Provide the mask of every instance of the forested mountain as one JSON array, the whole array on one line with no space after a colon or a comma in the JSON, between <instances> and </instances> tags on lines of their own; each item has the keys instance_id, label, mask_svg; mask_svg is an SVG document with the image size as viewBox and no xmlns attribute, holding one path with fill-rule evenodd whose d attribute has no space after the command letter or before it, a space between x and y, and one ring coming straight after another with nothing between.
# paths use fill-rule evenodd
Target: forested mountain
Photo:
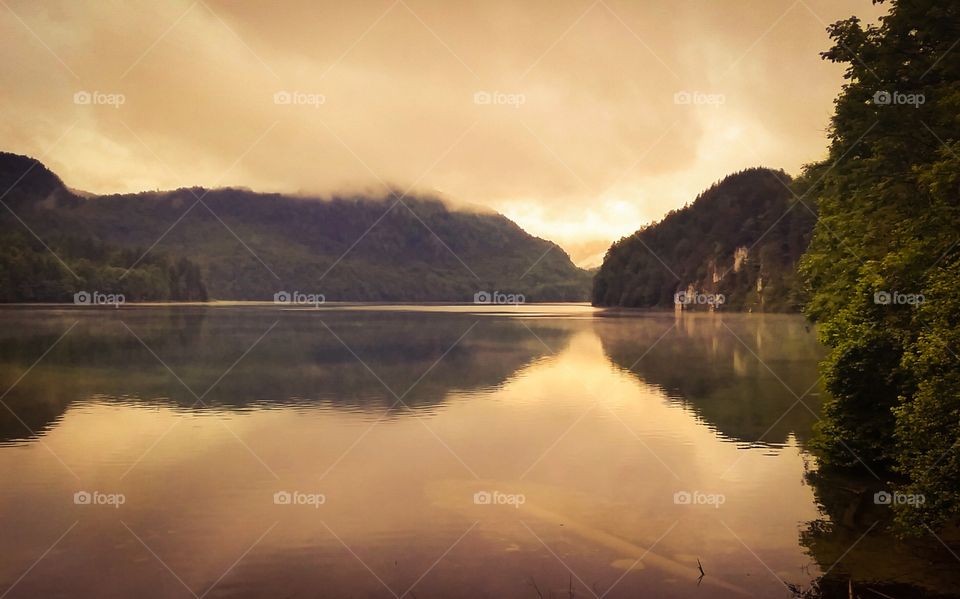
<instances>
[{"instance_id":1,"label":"forested mountain","mask_svg":"<svg viewBox=\"0 0 960 599\"><path fill-rule=\"evenodd\" d=\"M184 188L176 191L85 197L70 191L57 176L32 158L0 153L0 187L11 190L1 200L9 207L0 213L0 234L4 242L0 261L3 301L67 301L78 289L127 294L127 299L221 299L269 300L279 291L321 294L329 301L472 301L479 291L523 294L526 301L583 300L588 298L590 274L574 266L565 252L553 243L531 236L507 218L495 213L451 209L439 200L428 198L366 197L306 198L233 189Z\"/></svg>"},{"instance_id":2,"label":"forested mountain","mask_svg":"<svg viewBox=\"0 0 960 599\"><path fill-rule=\"evenodd\" d=\"M6 192L1 198L6 207L0 214L0 302L38 302L73 301L73 294L81 291L120 294L128 301L151 300L202 301L208 298L198 264L185 256L177 258L162 250L148 254L138 261L143 252L105 241L72 216L86 202L66 188L61 180L38 162L22 156L0 153L0 189Z\"/></svg>"},{"instance_id":3,"label":"forested mountain","mask_svg":"<svg viewBox=\"0 0 960 599\"><path fill-rule=\"evenodd\" d=\"M807 245L815 217L807 207L797 204L788 187L792 183L785 172L754 167L727 177L698 196L692 204L671 212L659 223L652 224L613 244L594 280L593 301L595 305L655 308L673 308L676 298L687 302L684 307L706 309L722 295L722 310L796 311L803 304L796 274L796 264Z\"/></svg>"}]
</instances>

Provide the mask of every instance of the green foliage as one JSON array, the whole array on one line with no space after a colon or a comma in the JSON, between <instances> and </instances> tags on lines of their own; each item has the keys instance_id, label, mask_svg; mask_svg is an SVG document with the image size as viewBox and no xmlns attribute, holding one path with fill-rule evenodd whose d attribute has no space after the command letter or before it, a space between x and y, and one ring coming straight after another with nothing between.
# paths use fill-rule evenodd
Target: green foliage
<instances>
[{"instance_id":1,"label":"green foliage","mask_svg":"<svg viewBox=\"0 0 960 599\"><path fill-rule=\"evenodd\" d=\"M812 294L806 311L822 322L821 337L832 350L824 369L833 397L826 407L819 442L828 466L864 462L901 481L903 491L925 495L924 508L901 507L900 521L910 525L941 525L960 516L960 458L957 447L960 383L957 354L960 349L957 294L960 286L960 149L960 52L951 52L960 34L960 5L928 1L891 2L890 11L877 26L863 27L855 17L835 24L829 30L835 44L823 57L847 65L844 88L835 103L829 159L808 169L799 184L817 200L819 216L809 250L802 259L801 272ZM877 302L875 293L921 294L926 301L920 305Z\"/></svg>"},{"instance_id":2,"label":"green foliage","mask_svg":"<svg viewBox=\"0 0 960 599\"><path fill-rule=\"evenodd\" d=\"M193 261L183 258L175 262L163 253L149 254L127 273L127 267L135 262L142 252L127 251L86 238L65 237L51 240L49 244L52 253L38 241L30 239L18 232L0 234L0 302L72 302L74 294L80 291L121 294L129 301L206 301L207 293L200 276L199 268Z\"/></svg>"},{"instance_id":3,"label":"green foliage","mask_svg":"<svg viewBox=\"0 0 960 599\"><path fill-rule=\"evenodd\" d=\"M920 309L918 318L923 327L912 339L903 356L904 368L916 379L915 389L896 410L896 434L899 449L898 470L909 478L903 492L924 495L927 501L918 509L901 510L902 521L915 525L940 525L960 519L960 490L957 483L960 477L960 369L955 348L960 348L960 297L957 292L960 275L960 262L953 262L950 266L932 273L925 291L927 300Z\"/></svg>"},{"instance_id":4,"label":"green foliage","mask_svg":"<svg viewBox=\"0 0 960 599\"><path fill-rule=\"evenodd\" d=\"M809 208L794 199L788 187L791 179L783 172L755 167L727 177L698 196L692 204L671 212L660 222L646 227L612 245L594 280L593 302L598 305L657 308L673 308L675 294L692 286L698 292L724 294L724 308L733 310L796 311L802 304L801 289L796 276L796 263L807 244L815 216ZM735 255L738 249L747 251L747 258L735 268Z\"/></svg>"}]
</instances>

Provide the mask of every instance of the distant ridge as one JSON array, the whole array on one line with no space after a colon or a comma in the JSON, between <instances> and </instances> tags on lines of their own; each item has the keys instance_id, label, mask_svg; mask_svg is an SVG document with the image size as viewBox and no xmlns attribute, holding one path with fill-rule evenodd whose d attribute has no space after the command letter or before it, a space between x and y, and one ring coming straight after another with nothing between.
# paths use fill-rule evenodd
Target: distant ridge
<instances>
[{"instance_id":1,"label":"distant ridge","mask_svg":"<svg viewBox=\"0 0 960 599\"><path fill-rule=\"evenodd\" d=\"M71 191L58 176L33 158L0 152L0 183L8 210L0 208L0 279L4 283L0 301L71 301L73 292L90 289L126 294L128 300L179 300L188 299L269 300L280 291L321 294L329 301L472 301L478 292L523 295L526 301L586 301L589 297L590 274L576 267L560 246L530 235L504 216L491 212L453 210L440 200L422 197L340 197L321 199L235 189L184 188L172 191L83 197Z\"/></svg>"}]
</instances>

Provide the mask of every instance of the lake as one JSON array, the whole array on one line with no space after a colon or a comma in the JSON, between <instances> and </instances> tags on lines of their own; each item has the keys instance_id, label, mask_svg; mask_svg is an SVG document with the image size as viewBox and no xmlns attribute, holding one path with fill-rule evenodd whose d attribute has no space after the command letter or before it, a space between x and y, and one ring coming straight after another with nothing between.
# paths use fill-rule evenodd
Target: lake
<instances>
[{"instance_id":1,"label":"lake","mask_svg":"<svg viewBox=\"0 0 960 599\"><path fill-rule=\"evenodd\" d=\"M957 564L931 549L897 541L885 531L886 508L870 502L876 481L834 481L820 475L808 445L824 399L817 363L825 356L811 326L799 315L608 313L585 305L469 306L327 306L303 309L237 304L204 306L10 307L0 310L0 448L0 597L11 597L612 597L846 597L850 577L867 596L916 597L926 590L960 587Z\"/></svg>"}]
</instances>

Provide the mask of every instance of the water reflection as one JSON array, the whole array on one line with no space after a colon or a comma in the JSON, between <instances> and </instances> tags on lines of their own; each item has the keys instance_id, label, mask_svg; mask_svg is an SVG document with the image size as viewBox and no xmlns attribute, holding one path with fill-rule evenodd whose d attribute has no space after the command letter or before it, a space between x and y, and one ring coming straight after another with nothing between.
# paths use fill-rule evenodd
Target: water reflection
<instances>
[{"instance_id":1,"label":"water reflection","mask_svg":"<svg viewBox=\"0 0 960 599\"><path fill-rule=\"evenodd\" d=\"M840 531L828 494L839 485L811 477L815 461L803 448L815 416L797 404L792 388L815 413L820 396L802 394L815 383L820 349L800 318L715 315L599 317L586 308L529 307L505 312L467 308L412 308L281 311L271 307L0 310L0 383L14 386L4 400L13 409L1 418L0 477L17 483L0 486L0 592L12 597L70 596L282 596L433 597L525 597L578 595L685 597L791 596L787 584L808 590L829 569L833 595L847 597L836 576L853 574L878 546L871 534L833 566L867 516ZM76 491L123 494L122 507L74 504ZM323 494L323 505L274 503L276 493ZM723 497L722 503L682 502L684 497ZM522 502L476 501L477 497L524 497ZM707 574L698 584L698 561Z\"/></svg>"},{"instance_id":2,"label":"water reflection","mask_svg":"<svg viewBox=\"0 0 960 599\"><path fill-rule=\"evenodd\" d=\"M803 444L809 437L820 407L820 389L817 364L823 357L823 349L813 341L810 327L803 319L784 315L714 314L688 314L679 315L648 315L645 319L615 317L598 319L595 329L603 344L604 351L613 363L647 383L659 387L671 398L686 405L725 437L749 444L783 446L791 434Z\"/></svg>"},{"instance_id":3,"label":"water reflection","mask_svg":"<svg viewBox=\"0 0 960 599\"><path fill-rule=\"evenodd\" d=\"M954 595L936 593L948 590L953 593L960 583L960 571L955 556L933 536L904 537L893 527L892 514L887 506L875 504L874 494L889 486L868 475L856 478L826 471L811 471L806 478L812 487L822 516L804 524L800 534L800 542L814 560L829 572L815 583L823 592L823 596L842 596L852 583L856 591L898 597L949 597Z\"/></svg>"},{"instance_id":4,"label":"water reflection","mask_svg":"<svg viewBox=\"0 0 960 599\"><path fill-rule=\"evenodd\" d=\"M47 429L75 401L99 397L193 408L263 408L294 404L327 404L338 408L363 410L429 408L457 390L495 389L520 368L548 354L547 345L562 350L570 335L566 328L530 323L530 331L499 319L477 327L479 315L405 313L400 316L382 312L318 312L245 309L155 308L111 311L71 310L48 311L0 310L0 376L9 385L53 345L57 345L5 399L14 411L0 411L0 441L23 439Z\"/></svg>"}]
</instances>

